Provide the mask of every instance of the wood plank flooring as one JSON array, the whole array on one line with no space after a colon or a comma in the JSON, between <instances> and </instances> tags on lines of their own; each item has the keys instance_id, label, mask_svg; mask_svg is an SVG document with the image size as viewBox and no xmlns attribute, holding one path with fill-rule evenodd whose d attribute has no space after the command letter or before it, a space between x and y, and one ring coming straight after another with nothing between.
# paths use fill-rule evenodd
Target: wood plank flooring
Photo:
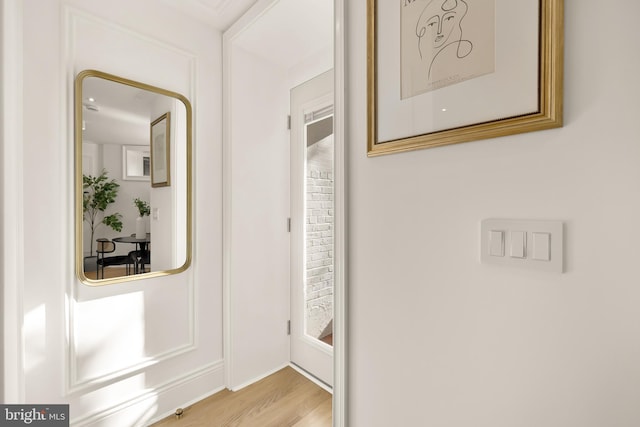
<instances>
[{"instance_id":1,"label":"wood plank flooring","mask_svg":"<svg viewBox=\"0 0 640 427\"><path fill-rule=\"evenodd\" d=\"M126 276L126 267L109 267L104 269L104 278L110 278L117 277ZM96 279L97 271L85 271L85 276L90 279Z\"/></svg>"},{"instance_id":2,"label":"wood plank flooring","mask_svg":"<svg viewBox=\"0 0 640 427\"><path fill-rule=\"evenodd\" d=\"M179 420L172 416L152 425L154 427L322 427L332 427L332 395L300 374L289 366L270 376L236 392L224 390L184 409L183 415Z\"/></svg>"},{"instance_id":3,"label":"wood plank flooring","mask_svg":"<svg viewBox=\"0 0 640 427\"><path fill-rule=\"evenodd\" d=\"M320 342L321 341L329 345L333 346L333 334L330 334L322 338L320 338Z\"/></svg>"},{"instance_id":4,"label":"wood plank flooring","mask_svg":"<svg viewBox=\"0 0 640 427\"><path fill-rule=\"evenodd\" d=\"M107 267L104 271L104 279L109 278L127 276L126 269L125 267ZM89 279L97 279L97 271L86 271L85 276ZM144 270L148 272L148 268Z\"/></svg>"}]
</instances>

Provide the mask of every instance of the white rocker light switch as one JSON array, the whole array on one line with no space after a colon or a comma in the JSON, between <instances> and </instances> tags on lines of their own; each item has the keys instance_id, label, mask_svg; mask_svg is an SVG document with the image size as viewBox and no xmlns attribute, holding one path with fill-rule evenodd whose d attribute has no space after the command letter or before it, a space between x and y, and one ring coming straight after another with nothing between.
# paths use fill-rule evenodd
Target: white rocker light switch
<instances>
[{"instance_id":1,"label":"white rocker light switch","mask_svg":"<svg viewBox=\"0 0 640 427\"><path fill-rule=\"evenodd\" d=\"M512 231L511 233L510 256L513 258L526 258L526 232L520 231Z\"/></svg>"},{"instance_id":2,"label":"white rocker light switch","mask_svg":"<svg viewBox=\"0 0 640 427\"><path fill-rule=\"evenodd\" d=\"M536 260L545 261L550 261L551 257L550 250L551 235L549 233L545 233L534 232L532 235L533 245L532 255L532 259Z\"/></svg>"},{"instance_id":3,"label":"white rocker light switch","mask_svg":"<svg viewBox=\"0 0 640 427\"><path fill-rule=\"evenodd\" d=\"M504 231L499 231L494 230L490 231L489 244L490 245L489 249L489 253L491 256L502 257L504 256Z\"/></svg>"}]
</instances>

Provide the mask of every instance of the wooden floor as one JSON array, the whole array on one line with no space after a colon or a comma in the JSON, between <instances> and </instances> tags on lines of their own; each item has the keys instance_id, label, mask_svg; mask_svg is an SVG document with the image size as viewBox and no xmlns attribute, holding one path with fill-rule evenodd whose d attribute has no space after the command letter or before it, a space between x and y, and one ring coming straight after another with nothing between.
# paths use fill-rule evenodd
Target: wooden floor
<instances>
[{"instance_id":1,"label":"wooden floor","mask_svg":"<svg viewBox=\"0 0 640 427\"><path fill-rule=\"evenodd\" d=\"M329 345L332 346L333 346L333 334L330 334L322 338L320 338L320 341L324 342Z\"/></svg>"},{"instance_id":2,"label":"wooden floor","mask_svg":"<svg viewBox=\"0 0 640 427\"><path fill-rule=\"evenodd\" d=\"M104 269L104 278L110 278L117 277L126 276L126 267L109 267ZM85 276L89 279L96 279L97 271L85 271Z\"/></svg>"},{"instance_id":3,"label":"wooden floor","mask_svg":"<svg viewBox=\"0 0 640 427\"><path fill-rule=\"evenodd\" d=\"M172 426L187 427L292 427L332 427L332 395L291 368L287 367L268 377L236 392L225 390L184 409L183 415L179 420L174 416L165 419L153 425L153 427L168 427Z\"/></svg>"},{"instance_id":4,"label":"wooden floor","mask_svg":"<svg viewBox=\"0 0 640 427\"><path fill-rule=\"evenodd\" d=\"M126 271L126 267L108 267L104 269L104 278L122 277L127 275ZM97 271L86 271L85 276L89 279L96 279Z\"/></svg>"}]
</instances>

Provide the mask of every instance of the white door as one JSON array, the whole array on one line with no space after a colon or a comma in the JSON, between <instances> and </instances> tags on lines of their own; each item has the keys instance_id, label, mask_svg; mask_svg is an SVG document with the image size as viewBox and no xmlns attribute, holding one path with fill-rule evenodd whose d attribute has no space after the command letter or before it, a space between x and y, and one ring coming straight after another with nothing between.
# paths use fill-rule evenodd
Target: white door
<instances>
[{"instance_id":1,"label":"white door","mask_svg":"<svg viewBox=\"0 0 640 427\"><path fill-rule=\"evenodd\" d=\"M291 90L291 337L291 361L331 387L333 383L333 324L334 224L333 219L334 199L333 88L333 69Z\"/></svg>"}]
</instances>

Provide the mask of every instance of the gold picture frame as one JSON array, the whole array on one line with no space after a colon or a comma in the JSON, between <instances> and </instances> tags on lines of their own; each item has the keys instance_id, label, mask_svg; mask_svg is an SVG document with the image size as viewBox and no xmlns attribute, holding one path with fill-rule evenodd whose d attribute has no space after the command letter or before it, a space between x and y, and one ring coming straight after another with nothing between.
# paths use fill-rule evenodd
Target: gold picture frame
<instances>
[{"instance_id":1,"label":"gold picture frame","mask_svg":"<svg viewBox=\"0 0 640 427\"><path fill-rule=\"evenodd\" d=\"M171 118L169 111L153 121L150 127L150 144L151 166L151 187L161 187L170 186L171 182L170 153L170 145L171 141L170 134L170 128Z\"/></svg>"},{"instance_id":2,"label":"gold picture frame","mask_svg":"<svg viewBox=\"0 0 640 427\"><path fill-rule=\"evenodd\" d=\"M368 157L560 127L563 122L563 31L564 9L563 0L528 0L526 7L534 16L521 10L522 2L511 2L507 0L489 0L470 4L469 0L400 0L396 3L367 0L368 53L367 59L368 111ZM409 67L415 63L418 71L419 61L404 60L412 54L417 58L424 59L420 45L428 24L422 24L430 13L434 3L442 9L451 9L453 4L465 12L470 27L478 33L487 33L487 25L471 20L472 16L486 16L494 20L494 26L485 38L489 40L493 33L495 41L485 55L495 55L494 70L456 81L448 86L424 86L427 92L410 91L405 95L405 87L412 88L418 86ZM464 37L455 35L452 43L459 51ZM453 31L461 30L463 25L459 21ZM500 11L492 16L493 10L481 11L483 7ZM520 105L520 99L526 99L527 104ZM456 107L447 112L449 103ZM436 54L431 56L431 65L435 60ZM418 77L426 80L425 72ZM471 16L471 5L476 8ZM431 44L424 49L434 49ZM522 89L522 94L512 92ZM522 77L524 84L517 83ZM499 95L504 93L504 101Z\"/></svg>"}]
</instances>

